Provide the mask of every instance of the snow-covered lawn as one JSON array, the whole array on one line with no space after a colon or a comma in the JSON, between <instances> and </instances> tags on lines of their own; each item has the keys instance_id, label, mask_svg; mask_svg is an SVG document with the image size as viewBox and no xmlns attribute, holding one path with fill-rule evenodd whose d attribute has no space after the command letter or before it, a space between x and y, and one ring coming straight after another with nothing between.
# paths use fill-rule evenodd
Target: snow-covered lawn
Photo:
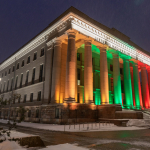
<instances>
[{"instance_id":1,"label":"snow-covered lawn","mask_svg":"<svg viewBox=\"0 0 150 150\"><path fill-rule=\"evenodd\" d=\"M145 129L145 127L127 126L129 127L119 127L112 124L106 124L108 125L101 123L96 123L98 124L92 123L84 124L84 127L83 124L78 124L74 126L75 125L65 125L49 124L32 123L26 122L22 122L18 124L20 126L29 127L33 128L49 130L54 131L60 131L77 132L82 132L99 131L111 131L128 130L136 130ZM0 122L3 123L7 123L7 120L4 120L0 119Z\"/></svg>"}]
</instances>

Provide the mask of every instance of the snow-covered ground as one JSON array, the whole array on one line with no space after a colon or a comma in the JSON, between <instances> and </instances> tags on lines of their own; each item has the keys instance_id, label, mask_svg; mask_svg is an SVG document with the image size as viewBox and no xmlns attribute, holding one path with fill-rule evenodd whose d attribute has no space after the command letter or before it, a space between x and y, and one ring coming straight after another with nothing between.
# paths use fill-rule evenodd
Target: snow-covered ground
<instances>
[{"instance_id":1,"label":"snow-covered ground","mask_svg":"<svg viewBox=\"0 0 150 150\"><path fill-rule=\"evenodd\" d=\"M100 131L111 131L128 130L136 130L145 129L145 127L140 127L132 126L131 124L127 127L119 127L112 124L106 124L108 125L101 123L96 123L95 125L95 123L81 124L80 125L78 124L74 126L75 125L65 125L49 124L32 123L26 122L22 122L17 124L20 126L29 127L33 128L49 130L54 131L60 131L77 132L83 132ZM2 120L1 118L0 122L3 123L7 123L7 120Z\"/></svg>"}]
</instances>

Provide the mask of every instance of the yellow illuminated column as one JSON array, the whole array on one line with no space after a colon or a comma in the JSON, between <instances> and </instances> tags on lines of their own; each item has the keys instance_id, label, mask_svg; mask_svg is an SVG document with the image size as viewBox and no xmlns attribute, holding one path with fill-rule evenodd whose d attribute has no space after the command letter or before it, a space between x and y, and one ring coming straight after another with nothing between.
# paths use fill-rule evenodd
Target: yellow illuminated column
<instances>
[{"instance_id":1,"label":"yellow illuminated column","mask_svg":"<svg viewBox=\"0 0 150 150\"><path fill-rule=\"evenodd\" d=\"M121 85L120 70L119 58L118 54L113 54L113 77L114 91L114 102L115 104L119 104L122 105L122 100Z\"/></svg>"},{"instance_id":2,"label":"yellow illuminated column","mask_svg":"<svg viewBox=\"0 0 150 150\"><path fill-rule=\"evenodd\" d=\"M85 40L85 45L84 60L84 97L85 103L93 103L93 82L92 67L92 56L91 41L89 40Z\"/></svg>"},{"instance_id":3,"label":"yellow illuminated column","mask_svg":"<svg viewBox=\"0 0 150 150\"><path fill-rule=\"evenodd\" d=\"M148 80L147 77L146 65L144 65L141 67L141 71L142 83L142 94L143 98L142 96L143 102L143 104L145 108L149 108L150 107L149 94Z\"/></svg>"},{"instance_id":4,"label":"yellow illuminated column","mask_svg":"<svg viewBox=\"0 0 150 150\"><path fill-rule=\"evenodd\" d=\"M101 104L109 104L109 89L108 74L108 70L107 61L106 46L102 47L98 47L100 50L100 83L101 99Z\"/></svg>"},{"instance_id":5,"label":"yellow illuminated column","mask_svg":"<svg viewBox=\"0 0 150 150\"><path fill-rule=\"evenodd\" d=\"M57 39L56 39L54 43L54 51L53 64L52 79L52 83L51 98L51 103L59 103L60 93L60 80L61 64L61 41Z\"/></svg>"},{"instance_id":6,"label":"yellow illuminated column","mask_svg":"<svg viewBox=\"0 0 150 150\"><path fill-rule=\"evenodd\" d=\"M73 32L69 31L71 32L68 32L68 43L67 56L66 71L66 77L65 92L65 99L64 101L68 103L73 102L75 102L75 96L76 80L76 57L77 53L76 55L75 40L75 32L71 31Z\"/></svg>"}]
</instances>

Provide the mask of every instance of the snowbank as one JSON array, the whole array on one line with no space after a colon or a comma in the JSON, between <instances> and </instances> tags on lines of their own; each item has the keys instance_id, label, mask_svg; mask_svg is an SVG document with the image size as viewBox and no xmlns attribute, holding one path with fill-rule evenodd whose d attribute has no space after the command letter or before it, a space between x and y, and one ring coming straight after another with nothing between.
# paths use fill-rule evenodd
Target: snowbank
<instances>
[{"instance_id":1,"label":"snowbank","mask_svg":"<svg viewBox=\"0 0 150 150\"><path fill-rule=\"evenodd\" d=\"M128 128L130 126L143 127L150 127L150 119L130 119L127 124Z\"/></svg>"}]
</instances>

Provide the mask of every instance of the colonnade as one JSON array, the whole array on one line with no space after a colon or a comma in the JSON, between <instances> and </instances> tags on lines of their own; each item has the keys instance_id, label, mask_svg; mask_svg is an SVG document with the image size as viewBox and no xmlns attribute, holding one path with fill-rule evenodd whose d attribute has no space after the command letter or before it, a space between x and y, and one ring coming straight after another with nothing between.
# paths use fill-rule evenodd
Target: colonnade
<instances>
[{"instance_id":1,"label":"colonnade","mask_svg":"<svg viewBox=\"0 0 150 150\"><path fill-rule=\"evenodd\" d=\"M138 108L144 107L149 109L150 105L149 97L150 87L150 70L148 70L148 79L145 65L141 66L142 90L141 87L139 71L138 63L135 61L131 61L127 58L123 56L123 69L124 87L125 101L124 106L132 108L134 104ZM77 64L76 58L77 54L75 42L76 35L75 32L68 32L68 38L67 57L66 70L65 91L64 102L70 103L75 102L76 96L76 68ZM86 38L84 41L85 46L84 53L84 100L86 104L93 104L93 91L92 58L92 50L91 45L92 41ZM54 54L53 65L54 63L52 76L51 99L51 103L59 103L60 84L60 80L61 72L60 74L61 60L61 41L56 39L54 46ZM100 86L101 104L109 104L109 86L108 76L107 53L107 45L100 46L102 45L96 47L100 50ZM119 59L120 57L118 52L113 53L113 74L114 96L114 104L118 104L122 105L122 96L121 83L120 66ZM131 62L133 68L131 71L130 67Z\"/></svg>"}]
</instances>

